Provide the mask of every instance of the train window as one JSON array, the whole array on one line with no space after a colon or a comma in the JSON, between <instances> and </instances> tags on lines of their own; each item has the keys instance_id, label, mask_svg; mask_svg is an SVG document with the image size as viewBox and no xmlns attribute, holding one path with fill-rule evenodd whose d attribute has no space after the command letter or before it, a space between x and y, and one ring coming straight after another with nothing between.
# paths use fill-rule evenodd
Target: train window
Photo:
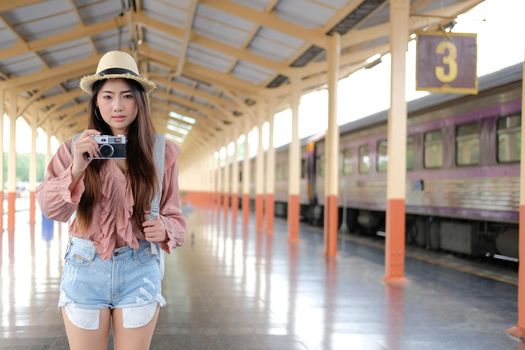
<instances>
[{"instance_id":1,"label":"train window","mask_svg":"<svg viewBox=\"0 0 525 350\"><path fill-rule=\"evenodd\" d=\"M519 113L515 115L509 116L499 118L497 122L498 152L498 163L516 162L520 161L521 135L521 117Z\"/></svg>"},{"instance_id":2,"label":"train window","mask_svg":"<svg viewBox=\"0 0 525 350\"><path fill-rule=\"evenodd\" d=\"M435 130L424 134L424 164L425 168L439 168L443 166L443 138L441 130Z\"/></svg>"},{"instance_id":3,"label":"train window","mask_svg":"<svg viewBox=\"0 0 525 350\"><path fill-rule=\"evenodd\" d=\"M301 175L301 179L304 179L305 178L306 168L306 159L302 158L304 159L301 159L301 170L300 168Z\"/></svg>"},{"instance_id":4,"label":"train window","mask_svg":"<svg viewBox=\"0 0 525 350\"><path fill-rule=\"evenodd\" d=\"M370 169L370 156L369 147L366 143L365 145L361 145L358 150L359 156L359 173L369 173Z\"/></svg>"},{"instance_id":5,"label":"train window","mask_svg":"<svg viewBox=\"0 0 525 350\"><path fill-rule=\"evenodd\" d=\"M411 170L413 170L414 166L414 140L412 136L408 136L407 138L406 149L406 169L410 171Z\"/></svg>"},{"instance_id":6,"label":"train window","mask_svg":"<svg viewBox=\"0 0 525 350\"><path fill-rule=\"evenodd\" d=\"M382 140L377 143L377 150L376 155L377 153L376 165L378 173L379 172L386 172L387 168L388 157L387 148L387 142L386 140Z\"/></svg>"},{"instance_id":7,"label":"train window","mask_svg":"<svg viewBox=\"0 0 525 350\"><path fill-rule=\"evenodd\" d=\"M317 173L318 176L323 177L324 175L325 160L325 156L323 155L321 155L316 157L316 161Z\"/></svg>"},{"instance_id":8,"label":"train window","mask_svg":"<svg viewBox=\"0 0 525 350\"><path fill-rule=\"evenodd\" d=\"M345 175L349 175L353 173L352 160L352 149L348 148L343 151L342 164L342 174Z\"/></svg>"},{"instance_id":9,"label":"train window","mask_svg":"<svg viewBox=\"0 0 525 350\"><path fill-rule=\"evenodd\" d=\"M470 124L461 125L456 128L456 161L457 165L475 165L479 163L480 155L480 122L468 123Z\"/></svg>"}]
</instances>

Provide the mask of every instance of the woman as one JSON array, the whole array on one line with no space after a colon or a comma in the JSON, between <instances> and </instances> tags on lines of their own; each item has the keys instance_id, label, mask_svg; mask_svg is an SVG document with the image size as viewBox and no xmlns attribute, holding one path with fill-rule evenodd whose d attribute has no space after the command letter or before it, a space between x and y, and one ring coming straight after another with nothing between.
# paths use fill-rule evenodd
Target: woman
<instances>
[{"instance_id":1,"label":"woman","mask_svg":"<svg viewBox=\"0 0 525 350\"><path fill-rule=\"evenodd\" d=\"M177 158L180 152L174 143L166 141L163 174L157 174L154 154L155 133L148 107L147 96L155 87L154 83L140 76L134 58L125 52L113 51L104 55L99 62L96 74L81 79L80 87L90 95L88 128L78 136L62 145L50 162L44 182L37 188L37 197L43 213L51 219L66 222L75 214L70 229L71 240L66 251L59 301L71 349L106 349L111 325L116 349L148 349L155 327L160 307L166 304L161 292L162 269L158 246L168 253L174 248L182 245L185 226L179 203ZM99 159L99 147L95 135L123 135L127 138L125 159ZM148 219L153 196L159 188L158 176L162 176L159 217Z\"/></svg>"}]
</instances>

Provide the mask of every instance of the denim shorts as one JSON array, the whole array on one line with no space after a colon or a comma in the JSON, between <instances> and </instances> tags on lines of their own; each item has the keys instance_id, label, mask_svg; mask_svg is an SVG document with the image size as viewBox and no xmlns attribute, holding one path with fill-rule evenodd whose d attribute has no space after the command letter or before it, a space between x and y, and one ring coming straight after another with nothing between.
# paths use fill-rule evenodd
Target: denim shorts
<instances>
[{"instance_id":1,"label":"denim shorts","mask_svg":"<svg viewBox=\"0 0 525 350\"><path fill-rule=\"evenodd\" d=\"M135 250L128 246L115 249L111 258L103 261L96 252L92 241L87 240L76 237L72 237L66 251L64 267L60 288L59 307L64 307L69 320L78 327L86 329L98 329L99 317L100 310L107 308L113 309L118 308L123 310L124 327L129 328L141 327L148 323L153 317L158 305L162 307L166 304L161 292L161 282L162 278L158 255L152 254L150 241L139 240L139 249Z\"/></svg>"}]
</instances>

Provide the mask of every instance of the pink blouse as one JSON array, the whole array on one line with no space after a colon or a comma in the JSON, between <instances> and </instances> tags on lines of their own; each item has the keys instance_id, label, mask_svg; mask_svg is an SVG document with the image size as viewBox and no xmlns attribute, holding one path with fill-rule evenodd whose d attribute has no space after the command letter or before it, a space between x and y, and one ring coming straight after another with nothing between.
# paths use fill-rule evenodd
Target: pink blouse
<instances>
[{"instance_id":1,"label":"pink blouse","mask_svg":"<svg viewBox=\"0 0 525 350\"><path fill-rule=\"evenodd\" d=\"M131 220L134 202L130 181L118 167L115 161L108 160L101 170L101 182L100 186L101 200L94 204L91 224L86 232L81 232L77 226L76 220L71 221L70 234L75 236L93 241L97 253L104 259L109 259L115 247L128 246L138 250L139 245L138 240L145 239L141 228L137 227ZM42 211L46 217L58 221L67 222L76 211L81 197L85 188L82 175L74 189L69 189L72 182L72 175L71 171L73 158L71 152L71 139L60 146L57 152L49 163L44 181L37 189L37 198ZM168 253L174 248L183 245L186 224L180 208L177 159L180 153L176 144L166 140L162 192L160 204L160 218L166 227L168 238L167 243L160 243L161 248Z\"/></svg>"}]
</instances>

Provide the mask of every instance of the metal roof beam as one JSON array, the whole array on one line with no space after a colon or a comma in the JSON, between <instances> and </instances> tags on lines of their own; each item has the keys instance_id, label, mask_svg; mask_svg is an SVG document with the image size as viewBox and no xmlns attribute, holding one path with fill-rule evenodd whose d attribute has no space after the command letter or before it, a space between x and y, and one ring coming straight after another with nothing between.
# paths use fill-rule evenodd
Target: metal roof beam
<instances>
[{"instance_id":1,"label":"metal roof beam","mask_svg":"<svg viewBox=\"0 0 525 350\"><path fill-rule=\"evenodd\" d=\"M38 39L27 42L18 41L13 45L0 50L0 60L4 60L11 57L22 55L29 52L34 52L49 48L49 47L73 40L79 39L83 37L90 36L122 26L122 20L119 18L118 18L90 25L84 25L80 24L74 28L62 33L54 34L45 38Z\"/></svg>"},{"instance_id":2,"label":"metal roof beam","mask_svg":"<svg viewBox=\"0 0 525 350\"><path fill-rule=\"evenodd\" d=\"M322 29L311 29L289 22L282 20L280 17L273 13L260 12L246 6L239 5L230 1L224 0L201 0L199 3L247 20L263 26L269 27L273 29L301 39L305 41L326 49L327 43L325 34Z\"/></svg>"},{"instance_id":3,"label":"metal roof beam","mask_svg":"<svg viewBox=\"0 0 525 350\"><path fill-rule=\"evenodd\" d=\"M3 12L9 11L17 8L27 6L41 2L41 0L19 0L15 1L2 1L0 4L0 13Z\"/></svg>"}]
</instances>

